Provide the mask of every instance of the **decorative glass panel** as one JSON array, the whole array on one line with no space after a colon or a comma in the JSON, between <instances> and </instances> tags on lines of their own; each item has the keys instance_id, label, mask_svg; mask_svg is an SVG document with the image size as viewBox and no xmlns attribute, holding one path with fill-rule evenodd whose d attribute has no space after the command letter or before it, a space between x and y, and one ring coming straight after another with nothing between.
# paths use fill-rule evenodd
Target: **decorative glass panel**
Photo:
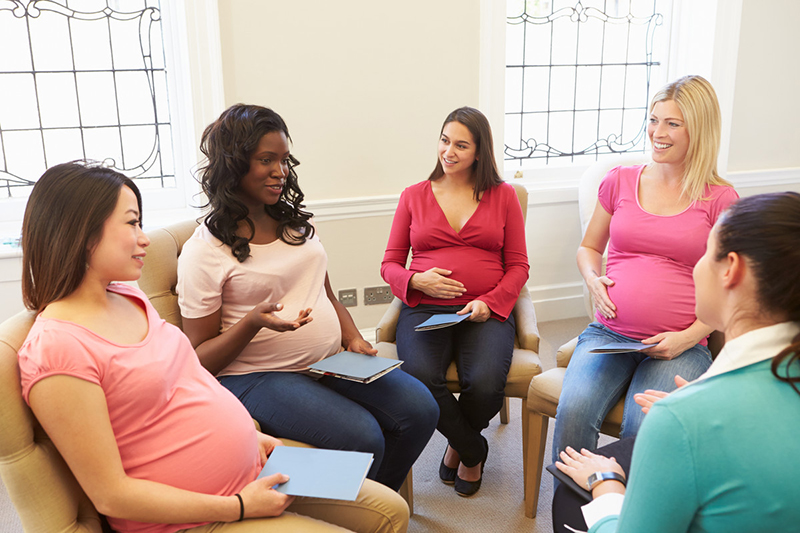
<instances>
[{"instance_id":1,"label":"decorative glass panel","mask_svg":"<svg viewBox=\"0 0 800 533\"><path fill-rule=\"evenodd\" d=\"M669 28L663 28L666 13L672 8L670 0L507 0L507 15L505 161L507 168L518 168L526 161L537 160L544 164L554 159L576 162L596 159L603 154L644 151L648 103L655 88L651 84L655 71L665 59L658 54L669 37Z\"/></svg>"},{"instance_id":2,"label":"decorative glass panel","mask_svg":"<svg viewBox=\"0 0 800 533\"><path fill-rule=\"evenodd\" d=\"M48 166L77 159L98 160L136 180L145 188L176 187L159 0L3 0L0 5L0 83L0 198L26 197L36 180Z\"/></svg>"}]
</instances>

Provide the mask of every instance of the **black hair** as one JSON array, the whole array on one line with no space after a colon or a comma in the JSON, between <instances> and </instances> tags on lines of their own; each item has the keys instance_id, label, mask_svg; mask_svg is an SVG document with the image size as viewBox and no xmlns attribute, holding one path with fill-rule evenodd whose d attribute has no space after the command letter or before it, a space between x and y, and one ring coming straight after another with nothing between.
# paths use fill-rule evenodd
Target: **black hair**
<instances>
[{"instance_id":1,"label":"black hair","mask_svg":"<svg viewBox=\"0 0 800 533\"><path fill-rule=\"evenodd\" d=\"M218 119L207 127L202 136L200 149L208 161L200 170L202 188L207 197L211 211L205 218L205 223L211 233L230 248L239 262L245 261L250 255L249 243L256 229L248 216L248 209L238 196L238 191L241 180L249 171L251 157L263 135L277 131L282 132L291 140L286 124L280 116L269 108L255 105L235 104L222 113ZM304 195L299 187L297 175L294 169L300 162L290 155L289 173L277 204L264 206L266 213L278 222L278 238L290 245L300 245L314 235L314 227L309 221L313 214L303 210ZM251 234L250 238L237 235L236 231L243 220L249 226Z\"/></svg>"}]
</instances>

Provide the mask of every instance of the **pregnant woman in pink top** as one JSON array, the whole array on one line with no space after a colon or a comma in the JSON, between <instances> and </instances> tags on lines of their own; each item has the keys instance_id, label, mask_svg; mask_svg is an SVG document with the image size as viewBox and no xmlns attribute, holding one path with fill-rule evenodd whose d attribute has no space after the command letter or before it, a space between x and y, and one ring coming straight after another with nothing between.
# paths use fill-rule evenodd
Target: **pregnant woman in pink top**
<instances>
[{"instance_id":1,"label":"pregnant woman in pink top","mask_svg":"<svg viewBox=\"0 0 800 533\"><path fill-rule=\"evenodd\" d=\"M566 372L557 412L553 449L553 461L566 447L596 449L600 424L627 387L621 436L635 436L644 415L632 399L634 394L649 389L672 391L676 374L692 381L712 364L706 340L712 329L695 318L692 268L705 252L707 236L721 212L739 197L732 187L717 174L716 165L720 139L720 110L713 87L700 76L686 76L666 86L654 96L650 109L648 133L653 148L651 164L611 169L599 187L598 202L577 254L578 266L592 294L596 308L596 319L581 335ZM642 342L654 345L642 353L593 354L588 351L611 342ZM601 275L602 255L608 243L607 274Z\"/></svg>"},{"instance_id":2,"label":"pregnant woman in pink top","mask_svg":"<svg viewBox=\"0 0 800 533\"><path fill-rule=\"evenodd\" d=\"M134 281L140 277L149 240L141 229L142 197L132 180L111 169L68 162L48 169L31 190L23 223L23 297L27 307L39 313L18 355L23 396L93 505L108 518L112 531L145 533L226 533L342 531L342 527L363 532L405 533L409 512L400 495L367 479L355 503L293 497L272 489L289 478L279 473L256 479L279 439L258 432L244 405L203 368L187 337L178 328L162 320L141 290L116 281Z\"/></svg>"}]
</instances>

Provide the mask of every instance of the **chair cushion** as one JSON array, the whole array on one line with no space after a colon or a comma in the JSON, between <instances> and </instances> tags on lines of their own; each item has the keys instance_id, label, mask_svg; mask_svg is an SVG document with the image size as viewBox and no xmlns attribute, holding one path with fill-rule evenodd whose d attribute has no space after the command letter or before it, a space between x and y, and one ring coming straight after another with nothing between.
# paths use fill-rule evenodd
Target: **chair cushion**
<instances>
[{"instance_id":1,"label":"chair cushion","mask_svg":"<svg viewBox=\"0 0 800 533\"><path fill-rule=\"evenodd\" d=\"M530 383L527 395L527 409L532 412L542 414L551 417L555 417L558 401L563 383L563 379L566 369L557 367L549 370L538 375L533 378Z\"/></svg>"},{"instance_id":2,"label":"chair cushion","mask_svg":"<svg viewBox=\"0 0 800 533\"><path fill-rule=\"evenodd\" d=\"M534 377L531 381L527 397L526 407L530 412L547 416L553 418L555 417L566 368L556 367ZM605 434L619 437L624 407L624 398L615 404L601 425L601 431Z\"/></svg>"},{"instance_id":3,"label":"chair cushion","mask_svg":"<svg viewBox=\"0 0 800 533\"><path fill-rule=\"evenodd\" d=\"M525 398L528 393L528 387L533 377L541 373L542 369L538 354L529 350L515 348L509 372L505 389L506 396L510 397ZM388 342L380 342L376 344L378 356L398 360L396 345ZM460 391L457 371L455 363L450 363L446 376L449 391L456 393Z\"/></svg>"}]
</instances>

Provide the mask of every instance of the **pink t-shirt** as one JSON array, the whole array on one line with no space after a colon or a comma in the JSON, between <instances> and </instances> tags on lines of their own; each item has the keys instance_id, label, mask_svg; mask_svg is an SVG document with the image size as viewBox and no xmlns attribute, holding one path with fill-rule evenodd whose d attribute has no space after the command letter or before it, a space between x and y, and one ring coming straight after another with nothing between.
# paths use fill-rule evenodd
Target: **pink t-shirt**
<instances>
[{"instance_id":1,"label":"pink t-shirt","mask_svg":"<svg viewBox=\"0 0 800 533\"><path fill-rule=\"evenodd\" d=\"M241 263L232 255L231 248L212 235L205 224L201 224L185 244L179 258L177 290L181 315L191 319L201 318L221 310L221 332L232 327L261 302L283 303L284 308L275 315L288 320L295 319L301 309L312 308L312 321L296 331L278 332L263 327L240 353L218 376L235 375L268 371L305 371L308 366L342 350L341 327L335 309L327 296L324 285L327 269L327 256L317 234L300 245L290 245L279 239L267 244L250 244L251 256Z\"/></svg>"},{"instance_id":2,"label":"pink t-shirt","mask_svg":"<svg viewBox=\"0 0 800 533\"><path fill-rule=\"evenodd\" d=\"M187 338L178 328L162 320L141 291L123 284L111 284L108 290L142 302L145 307L149 329L145 339L136 344L118 345L75 323L56 319L38 317L19 352L19 362L24 399L28 401L31 387L42 379L57 375L72 376L99 385L105 393L110 420L125 471L129 477L149 480L196 492L219 495L233 495L256 478L260 470L260 460L254 423L244 406L200 365L198 358ZM121 532L169 533L201 524L155 524L109 518L111 528Z\"/></svg>"},{"instance_id":3,"label":"pink t-shirt","mask_svg":"<svg viewBox=\"0 0 800 533\"><path fill-rule=\"evenodd\" d=\"M518 198L512 186L504 183L485 191L476 210L459 232L454 231L448 222L432 191L430 181L426 180L403 190L394 218L381 269L382 278L389 283L394 294L411 307L421 304L446 305L464 305L475 299L481 299L491 310L495 318L505 320L512 311L521 289L528 278L528 263L522 213ZM446 300L427 296L420 291L409 289L409 280L414 273L423 272L434 267L452 270L450 278L462 282L467 290L461 297ZM406 270L409 248L413 252L410 266Z\"/></svg>"},{"instance_id":4,"label":"pink t-shirt","mask_svg":"<svg viewBox=\"0 0 800 533\"><path fill-rule=\"evenodd\" d=\"M705 252L708 234L721 213L738 199L738 193L730 186L708 186L704 196L709 199L695 202L679 214L668 216L655 215L644 210L639 203L638 194L639 180L645 165L632 167L616 167L609 172L600 184L598 198L602 207L612 215L606 275L616 283L607 290L610 298L617 308L616 318L606 320L598 311L596 319L617 333L637 339L642 339L664 332L685 330L696 320L695 311L694 285L692 275L693 267Z\"/></svg>"}]
</instances>

